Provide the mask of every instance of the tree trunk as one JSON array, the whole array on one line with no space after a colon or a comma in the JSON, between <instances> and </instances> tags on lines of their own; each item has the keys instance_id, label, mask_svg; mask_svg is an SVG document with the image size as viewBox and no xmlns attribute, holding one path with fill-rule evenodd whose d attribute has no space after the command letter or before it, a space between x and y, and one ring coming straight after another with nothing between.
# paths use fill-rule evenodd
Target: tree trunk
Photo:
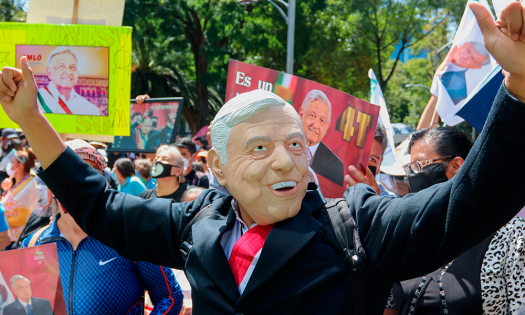
<instances>
[{"instance_id":1,"label":"tree trunk","mask_svg":"<svg viewBox=\"0 0 525 315\"><path fill-rule=\"evenodd\" d=\"M205 56L199 52L195 57L196 73L196 81L197 103L198 113L197 122L197 130L205 126L209 125L208 114L209 116L209 107L208 109L209 95L207 88L208 84L206 76L207 76L207 61Z\"/></svg>"}]
</instances>

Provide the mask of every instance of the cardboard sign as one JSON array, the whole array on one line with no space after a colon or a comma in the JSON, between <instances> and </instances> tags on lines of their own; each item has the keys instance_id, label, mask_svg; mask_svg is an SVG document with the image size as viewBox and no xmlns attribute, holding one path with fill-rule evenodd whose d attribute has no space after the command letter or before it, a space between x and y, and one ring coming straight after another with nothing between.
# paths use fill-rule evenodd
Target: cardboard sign
<instances>
[{"instance_id":1,"label":"cardboard sign","mask_svg":"<svg viewBox=\"0 0 525 315\"><path fill-rule=\"evenodd\" d=\"M123 17L125 0L80 0L78 6L78 24L100 25L113 26L121 26ZM75 1L67 0L30 0L27 16L27 23L65 24L73 23L74 7Z\"/></svg>"},{"instance_id":2,"label":"cardboard sign","mask_svg":"<svg viewBox=\"0 0 525 315\"><path fill-rule=\"evenodd\" d=\"M38 88L38 104L58 133L68 133L106 135L129 135L129 104L131 68L131 27L111 27L101 26L0 23L0 66L20 67L20 57L26 56L33 71ZM0 128L19 128L7 116L4 111L0 109Z\"/></svg>"},{"instance_id":3,"label":"cardboard sign","mask_svg":"<svg viewBox=\"0 0 525 315\"><path fill-rule=\"evenodd\" d=\"M144 104L136 104L135 100L131 100L130 119L130 135L115 137L115 141L109 151L118 152L136 152L153 153L162 145L168 145L174 142L175 137L181 115L183 103L183 98L159 98L147 99Z\"/></svg>"},{"instance_id":4,"label":"cardboard sign","mask_svg":"<svg viewBox=\"0 0 525 315\"><path fill-rule=\"evenodd\" d=\"M312 81L276 71L236 61L230 60L225 102L238 94L257 89L262 89L274 92L288 102L297 110L301 117L309 151L310 180L318 183L324 196L331 198L342 198L346 185L344 178L345 174L349 174L348 166L353 165L364 171L367 166L379 113L380 107L361 100L348 94Z\"/></svg>"},{"instance_id":5,"label":"cardboard sign","mask_svg":"<svg viewBox=\"0 0 525 315\"><path fill-rule=\"evenodd\" d=\"M53 243L45 245L22 249L0 252L0 313L7 314L18 314L25 311L20 301L24 302L31 298L32 314L45 314L66 315L67 313L60 278L58 258L56 244Z\"/></svg>"}]
</instances>

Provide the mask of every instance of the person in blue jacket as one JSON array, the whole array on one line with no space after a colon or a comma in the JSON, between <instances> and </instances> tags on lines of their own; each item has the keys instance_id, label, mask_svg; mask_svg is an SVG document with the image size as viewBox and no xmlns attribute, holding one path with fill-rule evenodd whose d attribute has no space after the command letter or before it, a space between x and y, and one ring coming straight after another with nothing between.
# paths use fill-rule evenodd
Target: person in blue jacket
<instances>
[{"instance_id":1,"label":"person in blue jacket","mask_svg":"<svg viewBox=\"0 0 525 315\"><path fill-rule=\"evenodd\" d=\"M54 219L50 224L24 239L21 247L27 247L52 243L56 243L58 252L61 281L68 314L137 314L144 314L144 294L147 290L154 307L152 314L179 314L182 307L183 295L172 269L145 262L134 262L123 257L113 250L85 234L59 202L54 197L53 204ZM68 141L69 146L89 164L99 171L103 171L105 167L105 161L101 156L91 145L81 140Z\"/></svg>"}]
</instances>

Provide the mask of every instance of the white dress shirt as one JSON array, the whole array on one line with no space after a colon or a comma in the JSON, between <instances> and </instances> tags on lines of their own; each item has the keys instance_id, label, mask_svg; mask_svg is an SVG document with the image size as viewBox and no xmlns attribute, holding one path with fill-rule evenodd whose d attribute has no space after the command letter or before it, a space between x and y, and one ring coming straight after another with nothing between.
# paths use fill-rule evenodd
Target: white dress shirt
<instances>
[{"instance_id":1,"label":"white dress shirt","mask_svg":"<svg viewBox=\"0 0 525 315\"><path fill-rule=\"evenodd\" d=\"M71 91L70 97L67 102L64 95L60 94L54 84L51 81L47 87L48 91L42 87L38 91L41 97L43 98L46 105L53 113L58 114L66 114L66 113L59 104L59 97L64 102L73 114L78 115L85 115L100 116L101 114L98 108L93 104L80 95L73 89ZM41 111L45 113L39 98L37 98L39 107L40 107Z\"/></svg>"},{"instance_id":2,"label":"white dress shirt","mask_svg":"<svg viewBox=\"0 0 525 315\"><path fill-rule=\"evenodd\" d=\"M310 150L312 158L313 158L313 155L314 157L316 151L320 144L320 142L316 144L307 148L311 149Z\"/></svg>"},{"instance_id":3,"label":"white dress shirt","mask_svg":"<svg viewBox=\"0 0 525 315\"><path fill-rule=\"evenodd\" d=\"M28 303L26 303L22 301L19 299L17 300L23 305L24 309L26 312L27 313L28 313L27 309L27 305L31 305L31 298Z\"/></svg>"}]
</instances>

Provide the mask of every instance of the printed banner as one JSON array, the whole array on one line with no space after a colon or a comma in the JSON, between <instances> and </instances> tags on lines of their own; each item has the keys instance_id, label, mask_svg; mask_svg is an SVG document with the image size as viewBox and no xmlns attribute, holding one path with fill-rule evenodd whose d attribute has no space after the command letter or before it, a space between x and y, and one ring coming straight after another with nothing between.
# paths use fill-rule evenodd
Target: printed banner
<instances>
[{"instance_id":1,"label":"printed banner","mask_svg":"<svg viewBox=\"0 0 525 315\"><path fill-rule=\"evenodd\" d=\"M79 1L78 8L78 24L115 26L121 26L123 18L125 0L93 0L85 1ZM30 0L28 6L27 23L63 24L71 24L73 15L75 1L65 0Z\"/></svg>"},{"instance_id":2,"label":"printed banner","mask_svg":"<svg viewBox=\"0 0 525 315\"><path fill-rule=\"evenodd\" d=\"M465 11L453 41L452 47L442 63L439 67L435 75L431 89L431 93L438 97L437 105L437 111L444 122L449 125L453 126L463 121L463 119L455 114L479 83L486 77L497 64L495 60L485 48L480 28L473 13L467 5ZM490 8L486 0L469 0L468 3L476 1L484 5L490 12Z\"/></svg>"},{"instance_id":3,"label":"printed banner","mask_svg":"<svg viewBox=\"0 0 525 315\"><path fill-rule=\"evenodd\" d=\"M116 27L73 25L56 25L9 23L0 23L0 66L20 67L20 57L26 56L33 71L38 88L38 105L59 133L69 133L103 135L129 135L129 104L131 68L131 27ZM18 128L7 116L4 112L0 109L0 128Z\"/></svg>"},{"instance_id":4,"label":"printed banner","mask_svg":"<svg viewBox=\"0 0 525 315\"><path fill-rule=\"evenodd\" d=\"M118 152L154 152L162 145L168 145L174 142L174 138L177 130L182 110L183 102L183 98L159 98L147 99L144 104L135 104L135 100L131 100L130 119L130 135L115 137L114 143L109 151Z\"/></svg>"},{"instance_id":5,"label":"printed banner","mask_svg":"<svg viewBox=\"0 0 525 315\"><path fill-rule=\"evenodd\" d=\"M280 96L292 105L298 112L301 117L306 138L309 154L310 180L318 183L324 196L329 198L342 197L346 186L343 178L348 172L348 165L354 165L364 171L367 166L379 113L380 107L361 100L348 94L315 82L284 73L236 61L230 60L225 102L238 94L257 89L262 89L271 91Z\"/></svg>"},{"instance_id":6,"label":"printed banner","mask_svg":"<svg viewBox=\"0 0 525 315\"><path fill-rule=\"evenodd\" d=\"M28 314L27 309L23 306L22 302L27 304L30 300L32 314L42 314L67 315L66 307L63 294L60 278L58 259L56 243L22 249L0 252L0 306L1 310L0 314Z\"/></svg>"}]
</instances>

